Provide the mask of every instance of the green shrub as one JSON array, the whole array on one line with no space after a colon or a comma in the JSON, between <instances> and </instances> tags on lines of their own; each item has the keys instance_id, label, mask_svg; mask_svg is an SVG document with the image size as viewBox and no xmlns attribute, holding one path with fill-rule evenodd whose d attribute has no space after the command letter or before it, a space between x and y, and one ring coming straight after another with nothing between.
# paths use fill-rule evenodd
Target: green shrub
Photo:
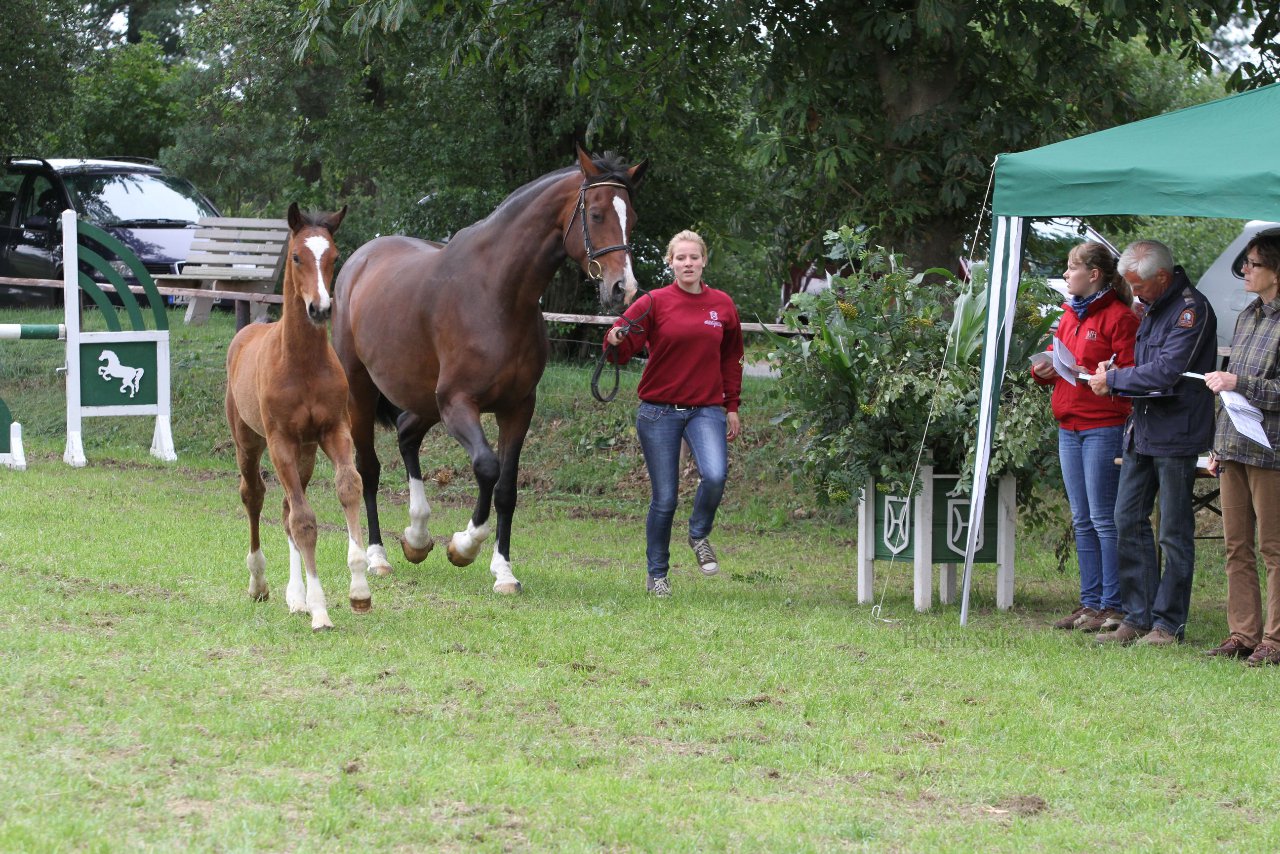
<instances>
[{"instance_id":1,"label":"green shrub","mask_svg":"<svg viewBox=\"0 0 1280 854\"><path fill-rule=\"evenodd\" d=\"M794 474L814 489L819 503L855 505L867 478L875 478L878 488L900 495L914 490L917 465L929 461L939 472L959 472L968 484L979 409L986 292L981 282L969 286L940 269L918 274L882 248L874 248L848 227L826 235L834 256L851 259L856 272L837 278L827 292L797 295L785 312L787 325L810 336L775 337L774 358L788 406L779 418L797 437L789 461ZM992 475L1014 473L1027 490L1044 473L1057 445L1047 395L1031 381L1027 357L1042 347L1056 314L1043 309L1057 300L1042 282L1028 282L1022 289L1001 400L990 468Z\"/></svg>"}]
</instances>

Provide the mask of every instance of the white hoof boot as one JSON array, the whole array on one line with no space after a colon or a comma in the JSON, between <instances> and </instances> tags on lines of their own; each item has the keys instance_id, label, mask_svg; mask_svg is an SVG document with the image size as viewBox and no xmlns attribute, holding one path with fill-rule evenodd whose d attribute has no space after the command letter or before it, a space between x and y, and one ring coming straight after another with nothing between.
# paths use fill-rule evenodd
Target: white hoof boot
<instances>
[{"instance_id":1,"label":"white hoof boot","mask_svg":"<svg viewBox=\"0 0 1280 854\"><path fill-rule=\"evenodd\" d=\"M434 546L433 540L428 536L421 536L416 533L413 528L409 527L404 530L401 546L405 559L414 564L421 563L430 553Z\"/></svg>"},{"instance_id":2,"label":"white hoof boot","mask_svg":"<svg viewBox=\"0 0 1280 854\"><path fill-rule=\"evenodd\" d=\"M353 540L349 539L348 558L348 564L351 575L349 591L349 600L353 610L359 613L368 612L371 608L371 593L367 579L367 560L364 550Z\"/></svg>"},{"instance_id":3,"label":"white hoof boot","mask_svg":"<svg viewBox=\"0 0 1280 854\"><path fill-rule=\"evenodd\" d=\"M380 576L390 575L392 571L385 549L382 545L371 545L367 547L366 553L368 572Z\"/></svg>"},{"instance_id":4,"label":"white hoof boot","mask_svg":"<svg viewBox=\"0 0 1280 854\"><path fill-rule=\"evenodd\" d=\"M269 597L269 590L265 575L265 557L260 549L247 555L246 564L250 574L249 589L249 597L255 601L266 601Z\"/></svg>"},{"instance_id":5,"label":"white hoof boot","mask_svg":"<svg viewBox=\"0 0 1280 854\"><path fill-rule=\"evenodd\" d=\"M491 562L490 570L495 578L493 589L497 593L505 595L514 595L522 592L522 586L512 573L509 562L500 555L496 551Z\"/></svg>"},{"instance_id":6,"label":"white hoof boot","mask_svg":"<svg viewBox=\"0 0 1280 854\"><path fill-rule=\"evenodd\" d=\"M450 562L459 567L471 565L477 555L483 542L491 533L488 523L476 528L473 523L469 521L466 531L454 532L447 549Z\"/></svg>"}]
</instances>

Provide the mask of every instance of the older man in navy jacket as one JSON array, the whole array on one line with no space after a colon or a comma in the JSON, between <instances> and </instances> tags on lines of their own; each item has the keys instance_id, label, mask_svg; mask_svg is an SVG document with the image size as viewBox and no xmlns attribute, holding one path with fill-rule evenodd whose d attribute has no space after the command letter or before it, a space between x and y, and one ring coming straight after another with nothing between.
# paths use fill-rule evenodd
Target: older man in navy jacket
<instances>
[{"instance_id":1,"label":"older man in navy jacket","mask_svg":"<svg viewBox=\"0 0 1280 854\"><path fill-rule=\"evenodd\" d=\"M1103 363L1089 382L1096 394L1121 394L1133 397L1133 411L1125 432L1123 461L1116 506L1118 537L1120 598L1125 617L1113 631L1098 636L1099 644L1166 646L1182 640L1188 616L1195 559L1193 499L1197 456L1213 445L1214 399L1202 379L1183 376L1188 372L1202 375L1216 369L1216 317L1207 299L1191 284L1181 267L1174 266L1170 249L1158 241L1142 240L1128 246L1117 266L1146 310L1137 332L1134 368L1115 368ZM1158 492L1160 503L1159 541L1165 564L1161 574L1150 518Z\"/></svg>"}]
</instances>

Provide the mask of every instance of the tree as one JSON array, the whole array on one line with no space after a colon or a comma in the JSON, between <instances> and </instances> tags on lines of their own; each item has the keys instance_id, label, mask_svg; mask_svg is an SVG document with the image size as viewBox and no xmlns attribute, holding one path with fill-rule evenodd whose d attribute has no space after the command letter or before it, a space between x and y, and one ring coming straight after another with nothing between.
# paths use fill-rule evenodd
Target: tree
<instances>
[{"instance_id":1,"label":"tree","mask_svg":"<svg viewBox=\"0 0 1280 854\"><path fill-rule=\"evenodd\" d=\"M1086 0L1070 5L1053 0L767 0L720 3L628 2L624 0L510 0L504 3L463 0L435 3L428 18L413 0L304 0L303 49L325 50L350 37L369 49L401 39L425 22L447 22L448 65L519 66L528 54L530 39L552 18L573 22L577 48L565 85L593 105L588 127L634 125L656 105L695 113L748 80L753 92L755 162L769 195L788 203L775 237L790 250L820 251L817 237L836 223L853 222L877 227L881 240L921 265L949 266L982 200L992 160L999 152L1028 148L1142 116L1147 106L1130 97L1125 68L1111 61L1117 47L1136 41L1155 53L1176 52L1189 62L1209 62L1198 43L1237 8L1228 0ZM1274 26L1276 13L1265 14L1254 40Z\"/></svg>"},{"instance_id":2,"label":"tree","mask_svg":"<svg viewBox=\"0 0 1280 854\"><path fill-rule=\"evenodd\" d=\"M181 117L175 86L175 73L166 65L158 43L152 36L148 36L140 42L102 51L95 55L85 70L75 78L75 111L79 153L89 156L124 155L157 158L164 147L172 144L175 128Z\"/></svg>"},{"instance_id":3,"label":"tree","mask_svg":"<svg viewBox=\"0 0 1280 854\"><path fill-rule=\"evenodd\" d=\"M46 140L60 132L70 111L73 75L70 71L81 63L84 49L79 28L78 5L72 0L10 0L5 5L4 26L0 27L0 67L5 69L4 85L0 87L0 152L41 152Z\"/></svg>"},{"instance_id":4,"label":"tree","mask_svg":"<svg viewBox=\"0 0 1280 854\"><path fill-rule=\"evenodd\" d=\"M197 9L194 0L89 0L84 7L84 12L93 26L112 40L122 36L124 44L133 45L140 44L148 34L156 40L166 57L175 58L183 54L184 30ZM122 21L123 31L117 28Z\"/></svg>"}]
</instances>

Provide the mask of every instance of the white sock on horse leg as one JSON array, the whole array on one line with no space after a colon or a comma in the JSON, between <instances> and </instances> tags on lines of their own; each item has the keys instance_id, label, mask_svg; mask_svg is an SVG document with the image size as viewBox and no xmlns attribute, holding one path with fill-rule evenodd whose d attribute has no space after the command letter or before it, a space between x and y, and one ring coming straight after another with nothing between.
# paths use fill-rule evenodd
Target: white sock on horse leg
<instances>
[{"instance_id":1,"label":"white sock on horse leg","mask_svg":"<svg viewBox=\"0 0 1280 854\"><path fill-rule=\"evenodd\" d=\"M303 580L302 557L291 537L288 540L289 552L289 580L286 592L286 602L291 612L296 613L308 611L307 596Z\"/></svg>"},{"instance_id":2,"label":"white sock on horse leg","mask_svg":"<svg viewBox=\"0 0 1280 854\"><path fill-rule=\"evenodd\" d=\"M414 549L426 549L431 542L428 526L431 510L425 491L424 482L420 479L409 479L410 502L409 510L410 524L404 531L404 538Z\"/></svg>"},{"instance_id":3,"label":"white sock on horse leg","mask_svg":"<svg viewBox=\"0 0 1280 854\"><path fill-rule=\"evenodd\" d=\"M250 585L249 590L250 596L256 599L261 599L267 597L269 588L265 576L266 561L263 553L260 549L248 554L246 558L246 565L250 574Z\"/></svg>"}]
</instances>

